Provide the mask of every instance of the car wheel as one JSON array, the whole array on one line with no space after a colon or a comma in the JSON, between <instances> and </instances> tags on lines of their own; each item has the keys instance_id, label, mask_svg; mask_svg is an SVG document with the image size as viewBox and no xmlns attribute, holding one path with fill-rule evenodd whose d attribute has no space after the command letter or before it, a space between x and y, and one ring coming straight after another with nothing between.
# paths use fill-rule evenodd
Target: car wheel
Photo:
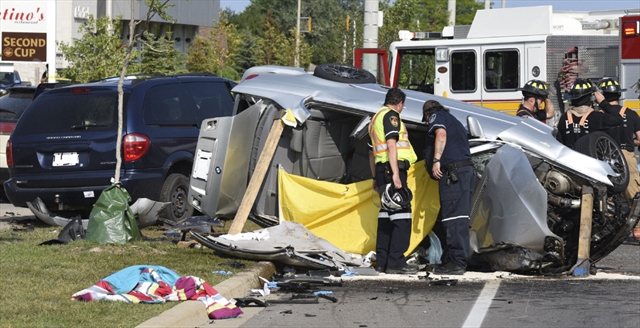
<instances>
[{"instance_id":1,"label":"car wheel","mask_svg":"<svg viewBox=\"0 0 640 328\"><path fill-rule=\"evenodd\" d=\"M193 216L194 209L188 202L188 195L189 181L186 176L178 173L173 173L168 176L163 185L160 196L160 202L170 202L170 204L165 211L164 215L165 219L169 221L178 222L189 217Z\"/></svg>"},{"instance_id":2,"label":"car wheel","mask_svg":"<svg viewBox=\"0 0 640 328\"><path fill-rule=\"evenodd\" d=\"M322 64L315 67L313 75L314 76L329 80L338 82L356 84L375 83L377 82L376 77L368 71L363 69L351 66L338 64Z\"/></svg>"},{"instance_id":3,"label":"car wheel","mask_svg":"<svg viewBox=\"0 0 640 328\"><path fill-rule=\"evenodd\" d=\"M612 190L616 193L620 193L627 189L629 181L629 169L621 149L614 139L602 131L599 131L590 133L575 142L573 149L577 151L608 163L614 171L620 175L618 177L611 179L613 184Z\"/></svg>"}]
</instances>

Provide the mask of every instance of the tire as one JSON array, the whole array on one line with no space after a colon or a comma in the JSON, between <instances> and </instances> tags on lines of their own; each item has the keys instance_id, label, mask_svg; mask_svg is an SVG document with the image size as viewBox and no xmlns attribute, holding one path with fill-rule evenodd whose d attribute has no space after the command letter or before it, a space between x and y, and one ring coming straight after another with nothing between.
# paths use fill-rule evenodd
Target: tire
<instances>
[{"instance_id":1,"label":"tire","mask_svg":"<svg viewBox=\"0 0 640 328\"><path fill-rule=\"evenodd\" d=\"M178 173L173 173L168 176L164 182L160 195L160 202L168 202L172 203L168 206L163 215L166 220L177 223L189 217L193 216L194 209L188 202L189 179L185 175Z\"/></svg>"},{"instance_id":2,"label":"tire","mask_svg":"<svg viewBox=\"0 0 640 328\"><path fill-rule=\"evenodd\" d=\"M614 139L602 131L598 131L589 134L577 140L573 147L573 149L581 153L609 163L614 172L618 173L619 177L611 179L613 186L612 191L616 193L620 193L625 191L629 182L629 169L621 149Z\"/></svg>"},{"instance_id":3,"label":"tire","mask_svg":"<svg viewBox=\"0 0 640 328\"><path fill-rule=\"evenodd\" d=\"M368 71L363 69L351 66L338 64L322 64L315 67L313 75L314 76L337 82L355 84L377 83L376 77Z\"/></svg>"}]
</instances>

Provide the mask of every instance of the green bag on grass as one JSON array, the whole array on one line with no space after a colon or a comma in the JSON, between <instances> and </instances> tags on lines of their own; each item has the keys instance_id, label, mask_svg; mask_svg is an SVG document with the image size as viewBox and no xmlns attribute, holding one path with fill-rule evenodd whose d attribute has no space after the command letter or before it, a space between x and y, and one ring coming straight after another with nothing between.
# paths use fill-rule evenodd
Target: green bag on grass
<instances>
[{"instance_id":1,"label":"green bag on grass","mask_svg":"<svg viewBox=\"0 0 640 328\"><path fill-rule=\"evenodd\" d=\"M127 191L119 185L113 185L103 191L94 206L90 214L86 236L86 241L104 244L112 243L117 244L123 244L130 241L141 240L141 236L132 211L129 206L131 198Z\"/></svg>"}]
</instances>

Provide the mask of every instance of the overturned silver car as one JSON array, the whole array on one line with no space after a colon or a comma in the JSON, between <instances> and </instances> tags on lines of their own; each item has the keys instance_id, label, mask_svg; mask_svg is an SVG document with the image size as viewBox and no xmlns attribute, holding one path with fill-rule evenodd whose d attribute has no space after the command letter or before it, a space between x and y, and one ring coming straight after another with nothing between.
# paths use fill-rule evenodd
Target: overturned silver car
<instances>
[{"instance_id":1,"label":"overturned silver car","mask_svg":"<svg viewBox=\"0 0 640 328\"><path fill-rule=\"evenodd\" d=\"M477 178L471 217L471 245L475 255L488 262L494 270L566 272L577 262L581 214L585 215L583 193L593 194L593 204L586 211L592 220L590 247L591 264L598 261L617 248L630 233L637 220L640 209L637 199L625 201L621 194L629 180L627 166L619 147L605 133L595 133L582 139L575 151L555 141L552 128L533 119L523 119L473 105L424 93L405 90L407 97L402 117L409 131L409 137L421 161L426 137L426 127L422 122L422 105L426 100L435 99L445 106L467 127ZM291 110L297 122L294 126L286 126L280 138L272 160L248 218L264 227L280 223L282 206L279 202L278 172L281 168L289 174L342 184L347 184L371 179L368 163L368 137L361 132L366 126L366 120L382 106L387 88L372 82L369 72L340 65L320 65L313 74L294 68L270 66L254 67L246 72L241 83L233 89L236 98L233 116L208 119L203 122L190 181L189 202L198 210L211 217L232 219L237 212L276 115L283 109Z\"/></svg>"}]
</instances>

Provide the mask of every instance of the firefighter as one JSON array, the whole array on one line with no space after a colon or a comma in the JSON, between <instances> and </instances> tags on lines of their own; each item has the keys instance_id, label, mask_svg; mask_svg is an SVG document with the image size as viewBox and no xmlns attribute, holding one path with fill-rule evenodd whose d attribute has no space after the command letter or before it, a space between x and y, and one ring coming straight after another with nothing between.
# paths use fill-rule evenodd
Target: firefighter
<instances>
[{"instance_id":1,"label":"firefighter","mask_svg":"<svg viewBox=\"0 0 640 328\"><path fill-rule=\"evenodd\" d=\"M555 113L554 106L548 97L549 93L546 82L538 80L530 80L521 88L516 89L521 91L523 96L523 101L518 110L516 115L520 117L532 117L538 119L539 121L546 122L546 119L553 118ZM544 110L541 109L542 103L546 104Z\"/></svg>"},{"instance_id":2,"label":"firefighter","mask_svg":"<svg viewBox=\"0 0 640 328\"><path fill-rule=\"evenodd\" d=\"M635 111L619 104L621 93L626 90L621 88L618 82L615 79L605 78L600 81L599 86L602 93L596 91L594 94L599 107L607 114L619 116L623 118L623 123L620 127L606 131L619 143L628 165L630 179L629 184L625 192L625 198L631 200L640 190L640 176L638 170L638 163L635 157L634 150L636 146L640 146L640 118Z\"/></svg>"},{"instance_id":3,"label":"firefighter","mask_svg":"<svg viewBox=\"0 0 640 328\"><path fill-rule=\"evenodd\" d=\"M378 222L376 248L376 271L399 274L412 274L418 272L418 267L413 265L407 265L404 253L409 247L412 223L411 216L411 206L405 199L401 199L402 206L394 207L385 206L389 202L388 192L398 196L402 195L394 191L403 189L407 190L407 171L410 165L416 161L417 157L409 141L407 129L399 117L404 108L405 93L397 88L391 88L386 95L384 105L374 116L369 125L369 133L371 140L369 156L370 160L370 167L373 177L373 189L377 191L381 197L382 207L378 215Z\"/></svg>"},{"instance_id":4,"label":"firefighter","mask_svg":"<svg viewBox=\"0 0 640 328\"><path fill-rule=\"evenodd\" d=\"M594 111L592 104L593 86L590 81L577 78L570 90L571 104L573 107L562 115L558 122L556 139L565 145L572 148L577 140L591 132L605 130L619 126L623 123L623 118L619 115L611 115Z\"/></svg>"},{"instance_id":5,"label":"firefighter","mask_svg":"<svg viewBox=\"0 0 640 328\"><path fill-rule=\"evenodd\" d=\"M633 236L636 240L640 241L640 220L639 220L633 231ZM631 86L631 89L635 91L634 92L638 94L638 98L640 101L640 78L638 78L638 81Z\"/></svg>"},{"instance_id":6,"label":"firefighter","mask_svg":"<svg viewBox=\"0 0 640 328\"><path fill-rule=\"evenodd\" d=\"M469 225L469 218L475 181L474 176L474 170L466 129L448 110L435 100L428 100L423 106L423 121L428 122L428 130L425 150L426 168L431 177L439 182L440 210L438 217L438 222L444 229L444 243L442 264L433 268L433 273L441 275L445 274L458 275L464 274L470 252Z\"/></svg>"}]
</instances>

